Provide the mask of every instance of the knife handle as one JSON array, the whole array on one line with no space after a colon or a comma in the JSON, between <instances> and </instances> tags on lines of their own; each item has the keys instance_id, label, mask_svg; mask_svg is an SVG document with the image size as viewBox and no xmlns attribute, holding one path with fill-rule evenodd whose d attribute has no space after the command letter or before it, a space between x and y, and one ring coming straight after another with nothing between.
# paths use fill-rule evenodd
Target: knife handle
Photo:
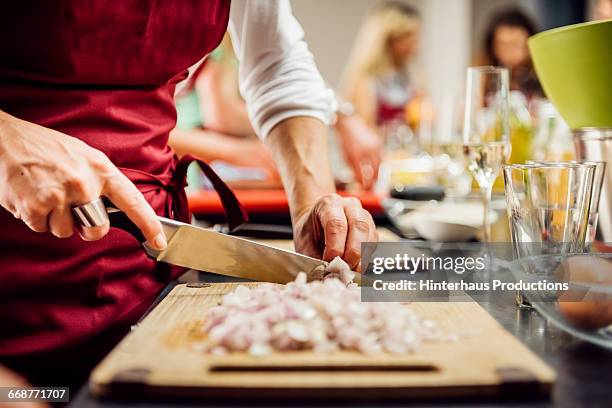
<instances>
[{"instance_id":1,"label":"knife handle","mask_svg":"<svg viewBox=\"0 0 612 408\"><path fill-rule=\"evenodd\" d=\"M83 205L72 208L74 219L81 229L94 228L103 225L108 221L111 227L117 228L125 231L137 239L139 243L143 244L146 240L139 228L129 219L125 213L115 207L111 201L105 198L99 198Z\"/></svg>"},{"instance_id":2,"label":"knife handle","mask_svg":"<svg viewBox=\"0 0 612 408\"><path fill-rule=\"evenodd\" d=\"M147 241L139 228L133 222L125 213L117 208L108 198L104 197L103 201L105 205L111 227L117 228L122 230L128 233L134 237L141 244Z\"/></svg>"},{"instance_id":3,"label":"knife handle","mask_svg":"<svg viewBox=\"0 0 612 408\"><path fill-rule=\"evenodd\" d=\"M141 244L145 242L146 240L140 229L129 219L125 213L119 210L114 207L107 207L107 211L109 219L110 225L112 227L120 229L128 233L134 237Z\"/></svg>"}]
</instances>

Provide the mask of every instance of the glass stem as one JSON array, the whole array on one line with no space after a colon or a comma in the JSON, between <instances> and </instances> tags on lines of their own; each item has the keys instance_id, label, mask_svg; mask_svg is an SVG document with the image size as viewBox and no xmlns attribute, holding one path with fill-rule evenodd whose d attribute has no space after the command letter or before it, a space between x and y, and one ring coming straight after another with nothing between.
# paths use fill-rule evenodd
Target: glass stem
<instances>
[{"instance_id":1,"label":"glass stem","mask_svg":"<svg viewBox=\"0 0 612 408\"><path fill-rule=\"evenodd\" d=\"M493 187L493 183L489 183L487 186L481 187L482 200L483 208L483 243L488 244L491 238L491 230L489 220L489 211Z\"/></svg>"}]
</instances>

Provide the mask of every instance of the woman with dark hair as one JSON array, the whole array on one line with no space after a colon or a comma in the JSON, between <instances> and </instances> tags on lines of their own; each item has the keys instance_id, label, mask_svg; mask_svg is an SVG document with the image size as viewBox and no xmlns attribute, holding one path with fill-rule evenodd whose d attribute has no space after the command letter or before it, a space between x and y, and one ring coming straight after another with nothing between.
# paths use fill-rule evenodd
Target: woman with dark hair
<instances>
[{"instance_id":1,"label":"woman with dark hair","mask_svg":"<svg viewBox=\"0 0 612 408\"><path fill-rule=\"evenodd\" d=\"M532 64L527 46L527 39L538 31L535 24L525 13L518 9L514 8L501 11L493 17L486 31L484 49L482 60L478 63L485 65L503 66L510 70L510 89L519 90L528 98L542 95L542 90Z\"/></svg>"}]
</instances>

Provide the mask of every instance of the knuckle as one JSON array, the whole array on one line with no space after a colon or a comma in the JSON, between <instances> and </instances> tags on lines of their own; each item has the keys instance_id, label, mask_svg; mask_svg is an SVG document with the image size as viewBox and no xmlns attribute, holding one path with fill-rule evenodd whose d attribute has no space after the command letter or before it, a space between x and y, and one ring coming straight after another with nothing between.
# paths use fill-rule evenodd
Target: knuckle
<instances>
[{"instance_id":1,"label":"knuckle","mask_svg":"<svg viewBox=\"0 0 612 408\"><path fill-rule=\"evenodd\" d=\"M349 222L350 227L357 230L366 232L370 230L371 228L371 223L368 217L363 216L352 218Z\"/></svg>"},{"instance_id":2,"label":"knuckle","mask_svg":"<svg viewBox=\"0 0 612 408\"><path fill-rule=\"evenodd\" d=\"M50 187L52 188L44 188L40 189L37 193L37 200L40 204L39 203L39 207L46 208L54 207L62 203L64 196L60 188Z\"/></svg>"},{"instance_id":3,"label":"knuckle","mask_svg":"<svg viewBox=\"0 0 612 408\"><path fill-rule=\"evenodd\" d=\"M356 247L350 247L352 248L348 248L345 254L345 258L350 261L355 262L359 261L359 260L361 256L361 252L360 248Z\"/></svg>"},{"instance_id":4,"label":"knuckle","mask_svg":"<svg viewBox=\"0 0 612 408\"><path fill-rule=\"evenodd\" d=\"M30 217L25 217L21 219L30 229L34 231L39 233L43 233L47 231L47 227L46 222L43 222L40 218Z\"/></svg>"},{"instance_id":5,"label":"knuckle","mask_svg":"<svg viewBox=\"0 0 612 408\"><path fill-rule=\"evenodd\" d=\"M47 214L46 213L45 208L41 205L35 202L29 201L23 205L22 212L22 219L27 220L31 222L35 221L36 218L39 218Z\"/></svg>"},{"instance_id":6,"label":"knuckle","mask_svg":"<svg viewBox=\"0 0 612 408\"><path fill-rule=\"evenodd\" d=\"M142 205L144 200L142 194L138 191L130 191L125 194L125 198L126 206L131 209L133 209L140 208Z\"/></svg>"},{"instance_id":7,"label":"knuckle","mask_svg":"<svg viewBox=\"0 0 612 408\"><path fill-rule=\"evenodd\" d=\"M348 203L354 206L361 208L361 202L358 198L354 197L346 197L345 199L347 203Z\"/></svg>"},{"instance_id":8,"label":"knuckle","mask_svg":"<svg viewBox=\"0 0 612 408\"><path fill-rule=\"evenodd\" d=\"M341 201L341 197L338 194L334 193L329 193L331 194L327 194L322 197L321 202L327 205L333 205L338 203Z\"/></svg>"},{"instance_id":9,"label":"knuckle","mask_svg":"<svg viewBox=\"0 0 612 408\"><path fill-rule=\"evenodd\" d=\"M78 198L85 198L88 194L88 185L86 181L81 177L74 175L67 179L65 183L67 188L72 194L74 196Z\"/></svg>"},{"instance_id":10,"label":"knuckle","mask_svg":"<svg viewBox=\"0 0 612 408\"><path fill-rule=\"evenodd\" d=\"M334 216L329 218L328 218L325 223L326 228L327 228L330 233L338 232L346 228L347 224L346 225L346 220L340 217Z\"/></svg>"},{"instance_id":11,"label":"knuckle","mask_svg":"<svg viewBox=\"0 0 612 408\"><path fill-rule=\"evenodd\" d=\"M12 213L15 214L16 210L16 207L13 199L12 201L6 191L2 191L1 187L0 190L0 206Z\"/></svg>"},{"instance_id":12,"label":"knuckle","mask_svg":"<svg viewBox=\"0 0 612 408\"><path fill-rule=\"evenodd\" d=\"M38 224L36 225L31 225L29 224L30 229L38 233L43 233L47 232L47 228L43 226Z\"/></svg>"},{"instance_id":13,"label":"knuckle","mask_svg":"<svg viewBox=\"0 0 612 408\"><path fill-rule=\"evenodd\" d=\"M94 169L99 170L106 170L112 165L110 160L107 155L100 151L96 149L92 149L89 156L89 160L90 164Z\"/></svg>"},{"instance_id":14,"label":"knuckle","mask_svg":"<svg viewBox=\"0 0 612 408\"><path fill-rule=\"evenodd\" d=\"M343 255L343 248L342 248L335 246L326 246L325 250L327 258L331 258L340 257Z\"/></svg>"}]
</instances>

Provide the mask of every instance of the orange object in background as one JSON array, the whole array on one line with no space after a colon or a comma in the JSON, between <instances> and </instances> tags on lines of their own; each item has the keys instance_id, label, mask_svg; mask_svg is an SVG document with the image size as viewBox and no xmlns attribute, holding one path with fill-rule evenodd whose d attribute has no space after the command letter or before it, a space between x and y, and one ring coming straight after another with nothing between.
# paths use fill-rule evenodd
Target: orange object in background
<instances>
[{"instance_id":1,"label":"orange object in background","mask_svg":"<svg viewBox=\"0 0 612 408\"><path fill-rule=\"evenodd\" d=\"M426 122L433 123L434 117L434 108L430 100L426 99L422 95L418 95L405 105L404 116L406 122L413 130L417 130L421 124L421 122Z\"/></svg>"},{"instance_id":2,"label":"orange object in background","mask_svg":"<svg viewBox=\"0 0 612 408\"><path fill-rule=\"evenodd\" d=\"M241 190L235 189L234 192L238 199L249 214L289 214L289 209L288 202L284 190L256 190L252 189L246 190ZM188 195L189 208L193 214L219 215L224 213L221 202L216 192L208 190L194 192ZM350 193L342 191L337 192L343 196L353 196L357 198L361 201L363 207L374 216L379 216L383 214L383 210L380 196L373 192L364 192Z\"/></svg>"}]
</instances>

